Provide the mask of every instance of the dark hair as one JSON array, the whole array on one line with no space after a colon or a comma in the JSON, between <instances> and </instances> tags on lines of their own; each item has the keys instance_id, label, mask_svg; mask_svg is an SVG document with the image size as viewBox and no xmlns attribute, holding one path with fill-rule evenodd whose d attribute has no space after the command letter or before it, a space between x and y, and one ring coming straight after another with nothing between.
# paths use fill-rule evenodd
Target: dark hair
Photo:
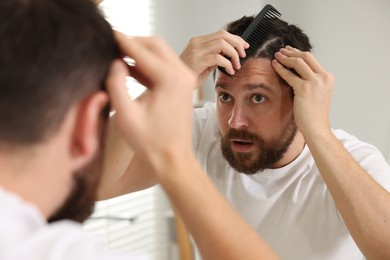
<instances>
[{"instance_id":1,"label":"dark hair","mask_svg":"<svg viewBox=\"0 0 390 260\"><path fill-rule=\"evenodd\" d=\"M110 63L118 54L116 45L111 27L103 17L91 0L0 0L0 143L25 145L37 143L50 136L60 125L71 105L81 100L96 91L104 89L104 82Z\"/></svg>"},{"instance_id":2,"label":"dark hair","mask_svg":"<svg viewBox=\"0 0 390 260\"><path fill-rule=\"evenodd\" d=\"M254 53L250 54L244 59L246 60L253 58L266 58L273 61L275 53L279 51L283 47L289 45L302 51L312 51L312 46L307 35L299 28L280 19L276 18L273 18L269 20L272 25L270 28L273 28L269 32L264 38L260 39L257 49ZM226 25L226 30L231 33L237 35L241 35L253 20L255 16L243 16L243 17ZM287 82L278 75L279 81L284 85L288 86ZM291 97L295 96L292 87L290 91ZM294 69L289 68L289 70L298 75Z\"/></svg>"},{"instance_id":3,"label":"dark hair","mask_svg":"<svg viewBox=\"0 0 390 260\"><path fill-rule=\"evenodd\" d=\"M305 33L301 29L294 25L288 23L278 18L274 18L269 20L272 25L272 29L259 43L257 50L253 56L253 57L258 58L266 58L272 60L276 52L287 45L294 47L302 51L311 51L312 47L310 43L309 39ZM237 35L241 35L253 20L255 16L243 16L242 18L237 20L230 23L226 26L226 30L231 33Z\"/></svg>"}]
</instances>

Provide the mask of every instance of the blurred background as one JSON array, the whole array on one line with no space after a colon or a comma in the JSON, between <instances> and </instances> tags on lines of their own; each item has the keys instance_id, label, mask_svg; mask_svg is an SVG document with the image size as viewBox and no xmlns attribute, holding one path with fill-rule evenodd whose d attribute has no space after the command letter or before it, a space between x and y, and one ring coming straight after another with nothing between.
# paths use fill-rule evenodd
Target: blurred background
<instances>
[{"instance_id":1,"label":"blurred background","mask_svg":"<svg viewBox=\"0 0 390 260\"><path fill-rule=\"evenodd\" d=\"M342 1L330 0L326 1L314 0L272 0L268 1L250 0L235 1L231 0L144 0L140 1L130 0L102 0L99 5L106 18L114 27L128 35L158 35L164 38L179 55L191 37L210 33L222 29L226 23L246 15L255 15L267 4L271 4L282 13L282 19L297 25L305 31L310 38L314 47L313 52L324 68L332 73L336 79L330 114L332 128L341 128L362 140L374 144L390 163L390 115L388 107L390 95L390 29L390 0L346 0ZM149 254L152 259L189 259L180 245L182 237L176 228L180 225L162 190L157 187L97 204L97 210L92 218L86 225L86 229L103 236L108 246L120 250L129 250ZM211 77L202 89L194 95L194 105L214 100L213 83ZM130 95L137 96L145 89L129 79L128 85Z\"/></svg>"}]
</instances>

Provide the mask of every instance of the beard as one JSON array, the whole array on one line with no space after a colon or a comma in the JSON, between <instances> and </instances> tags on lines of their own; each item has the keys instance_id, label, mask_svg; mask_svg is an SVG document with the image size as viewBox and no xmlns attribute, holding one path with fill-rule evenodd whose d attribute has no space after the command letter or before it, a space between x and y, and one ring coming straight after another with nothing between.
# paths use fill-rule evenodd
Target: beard
<instances>
[{"instance_id":1,"label":"beard","mask_svg":"<svg viewBox=\"0 0 390 260\"><path fill-rule=\"evenodd\" d=\"M92 213L94 209L95 202L97 198L97 188L99 184L100 177L102 169L103 152L100 149L91 162L86 166L82 169L78 171L74 174L74 185L72 190L70 194L62 206L58 209L56 213L49 218L48 223L60 220L69 219L81 223L85 221Z\"/></svg>"},{"instance_id":2,"label":"beard","mask_svg":"<svg viewBox=\"0 0 390 260\"><path fill-rule=\"evenodd\" d=\"M280 160L287 151L297 133L297 128L294 119L292 119L280 135L269 140L265 140L259 136L244 129L245 130L230 129L225 136L221 136L221 148L223 156L227 160L231 167L238 171L238 172L250 175L264 170L271 167ZM238 139L252 142L256 149L255 151L246 153L233 151L231 144L231 139Z\"/></svg>"},{"instance_id":3,"label":"beard","mask_svg":"<svg viewBox=\"0 0 390 260\"><path fill-rule=\"evenodd\" d=\"M97 196L97 190L99 185L102 172L104 155L104 141L106 129L106 121L105 118L100 126L99 142L100 140L99 148L91 161L85 166L73 174L74 184L71 192L63 204L48 220L49 223L56 221L67 219L82 223L93 213Z\"/></svg>"}]
</instances>

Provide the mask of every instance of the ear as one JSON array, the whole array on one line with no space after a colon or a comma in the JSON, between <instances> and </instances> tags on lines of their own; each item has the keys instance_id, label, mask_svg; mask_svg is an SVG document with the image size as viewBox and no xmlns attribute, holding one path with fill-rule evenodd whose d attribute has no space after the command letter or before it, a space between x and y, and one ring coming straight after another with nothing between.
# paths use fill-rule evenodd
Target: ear
<instances>
[{"instance_id":1,"label":"ear","mask_svg":"<svg viewBox=\"0 0 390 260\"><path fill-rule=\"evenodd\" d=\"M74 162L73 167L77 169L82 167L90 162L98 149L101 142L100 138L102 138L101 131L102 123L101 113L109 101L108 96L104 91L100 91L86 98L78 104L76 118L71 139L71 154L73 162Z\"/></svg>"}]
</instances>

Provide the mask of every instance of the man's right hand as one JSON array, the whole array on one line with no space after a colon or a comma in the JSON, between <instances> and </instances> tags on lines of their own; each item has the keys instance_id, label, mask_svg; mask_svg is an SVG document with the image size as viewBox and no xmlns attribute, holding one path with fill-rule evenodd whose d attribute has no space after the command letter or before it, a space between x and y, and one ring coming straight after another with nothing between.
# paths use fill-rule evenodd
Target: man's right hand
<instances>
[{"instance_id":1,"label":"man's right hand","mask_svg":"<svg viewBox=\"0 0 390 260\"><path fill-rule=\"evenodd\" d=\"M130 39L120 33L116 33L117 42L123 55L134 59L136 65L126 68L122 60L115 61L107 79L107 86L112 104L116 111L115 118L119 129L133 150L148 159L151 167L157 170L166 161L163 157L171 153L192 153L191 137L192 115L192 92L195 86L196 78L192 71L180 60L174 52L162 39L154 37L135 37ZM131 76L148 88L148 95L132 101L128 95L125 84L126 73L129 68Z\"/></svg>"},{"instance_id":2,"label":"man's right hand","mask_svg":"<svg viewBox=\"0 0 390 260\"><path fill-rule=\"evenodd\" d=\"M191 38L186 47L181 54L180 57L195 73L198 77L198 87L202 86L211 72L218 66L223 67L229 74L234 75L236 70L241 68L240 59L246 56L245 49L249 48L249 44L240 37L223 30L214 33Z\"/></svg>"}]
</instances>

